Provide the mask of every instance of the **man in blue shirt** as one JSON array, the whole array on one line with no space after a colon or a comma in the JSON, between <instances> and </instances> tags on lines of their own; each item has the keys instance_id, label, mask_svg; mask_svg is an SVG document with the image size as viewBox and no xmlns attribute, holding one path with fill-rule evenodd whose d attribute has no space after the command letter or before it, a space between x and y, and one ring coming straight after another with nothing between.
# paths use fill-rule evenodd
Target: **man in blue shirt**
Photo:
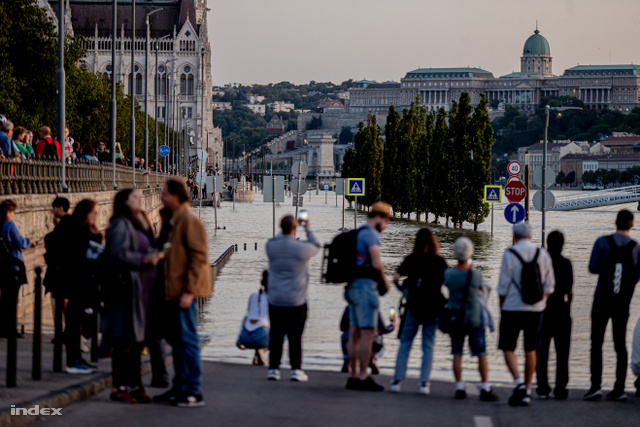
<instances>
[{"instance_id":1,"label":"man in blue shirt","mask_svg":"<svg viewBox=\"0 0 640 427\"><path fill-rule=\"evenodd\" d=\"M347 389L366 391L381 391L385 388L377 384L368 374L368 368L371 358L373 342L377 325L379 301L378 296L378 282L389 290L389 283L386 278L381 260L380 241L380 233L386 229L391 218L390 214L391 210L390 205L384 202L377 202L372 205L367 221L359 230L356 243L357 257L356 263L359 268L357 278L345 287L345 298L349 304L349 341L347 347L351 374L346 386Z\"/></svg>"},{"instance_id":2,"label":"man in blue shirt","mask_svg":"<svg viewBox=\"0 0 640 427\"><path fill-rule=\"evenodd\" d=\"M628 355L626 347L626 335L630 304L636 284L640 278L640 246L628 235L634 223L634 214L627 209L619 211L616 220L616 233L596 239L589 263L589 272L600 275L595 290L591 318L591 388L584 396L585 400L594 401L602 398L601 386L602 374L602 348L605 332L609 319L611 319L614 345L617 356L616 381L613 390L606 395L609 400L624 401L628 398L624 392L628 363Z\"/></svg>"},{"instance_id":3,"label":"man in blue shirt","mask_svg":"<svg viewBox=\"0 0 640 427\"><path fill-rule=\"evenodd\" d=\"M12 152L13 144L12 140L13 128L14 127L12 122L6 119L2 124L2 128L0 134L0 151L1 149L0 156L7 157L5 158L13 157Z\"/></svg>"}]
</instances>

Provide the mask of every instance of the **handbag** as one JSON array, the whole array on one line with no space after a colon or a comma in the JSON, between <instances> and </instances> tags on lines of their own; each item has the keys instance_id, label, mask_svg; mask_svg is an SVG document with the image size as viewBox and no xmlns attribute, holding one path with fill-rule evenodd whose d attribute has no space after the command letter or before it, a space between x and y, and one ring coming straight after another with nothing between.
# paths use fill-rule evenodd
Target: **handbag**
<instances>
[{"instance_id":1,"label":"handbag","mask_svg":"<svg viewBox=\"0 0 640 427\"><path fill-rule=\"evenodd\" d=\"M465 302L462 307L454 309L448 305L444 310L439 323L439 329L444 333L454 336L459 336L464 334L468 320L467 311L467 302L471 278L471 270L468 271L465 287L465 295L464 300Z\"/></svg>"}]
</instances>

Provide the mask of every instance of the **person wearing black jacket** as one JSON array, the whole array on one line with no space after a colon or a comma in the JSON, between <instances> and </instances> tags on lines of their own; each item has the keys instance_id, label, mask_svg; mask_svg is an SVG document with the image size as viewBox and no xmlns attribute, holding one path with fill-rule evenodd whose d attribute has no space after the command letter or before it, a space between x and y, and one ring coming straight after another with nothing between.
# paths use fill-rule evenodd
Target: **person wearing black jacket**
<instances>
[{"instance_id":1,"label":"person wearing black jacket","mask_svg":"<svg viewBox=\"0 0 640 427\"><path fill-rule=\"evenodd\" d=\"M418 231L412 253L404 259L394 276L394 284L402 291L407 290L407 308L402 316L399 336L400 342L397 358L394 378L390 387L390 392L399 392L401 382L405 379L411 345L418 331L422 326L422 349L423 353L420 379L419 394L429 395L431 386L429 382L433 357L433 350L438 322L445 301L441 291L444 281L444 273L447 268L447 263L439 254L439 244L436 236L430 229L424 228ZM399 279L404 276L408 277L400 287Z\"/></svg>"},{"instance_id":2,"label":"person wearing black jacket","mask_svg":"<svg viewBox=\"0 0 640 427\"><path fill-rule=\"evenodd\" d=\"M571 309L573 280L573 270L571 261L561 255L564 243L564 235L559 231L553 231L547 237L547 248L552 260L556 286L554 291L550 296L547 302L547 306L543 313L542 326L542 336L541 345L537 352L538 362L536 371L537 379L537 387L536 392L541 398L548 399L552 391L548 379L548 363L551 340L553 339L556 352L556 383L553 392L555 399L564 400L568 397L567 385L569 378L569 371L568 367L570 347L572 322L571 317Z\"/></svg>"}]
</instances>

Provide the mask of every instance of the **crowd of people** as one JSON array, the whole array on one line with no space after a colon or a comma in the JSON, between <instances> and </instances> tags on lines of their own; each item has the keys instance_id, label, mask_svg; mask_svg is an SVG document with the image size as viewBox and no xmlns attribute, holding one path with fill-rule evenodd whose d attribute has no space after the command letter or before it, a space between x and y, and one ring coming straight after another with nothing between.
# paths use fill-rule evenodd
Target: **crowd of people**
<instances>
[{"instance_id":1,"label":"crowd of people","mask_svg":"<svg viewBox=\"0 0 640 427\"><path fill-rule=\"evenodd\" d=\"M162 225L157 235L143 208L140 191L132 189L121 190L116 194L109 223L104 238L100 227L99 208L95 201L87 198L77 203L70 214L70 201L60 196L51 203L55 229L45 237L47 271L44 283L54 302L54 309L64 314L64 333L53 340L63 340L66 350L65 372L71 374L89 374L99 369L82 358L81 337L97 339L96 316L101 316L101 336L99 351L101 357L112 357L113 388L110 398L115 401L133 403L164 402L183 407L202 406L204 402L200 388L200 367L199 342L196 329L197 315L197 298L208 296L211 288L207 248L207 235L203 223L191 211L189 204L190 195L184 181L171 178L165 181L161 196L164 207L161 213ZM37 244L22 236L13 220L17 206L8 198L0 204L0 246L8 248L9 256L0 255L2 275L7 278L13 266L19 266L19 274L9 282L4 281L0 298L0 307L16 307L17 290L26 280L22 251ZM153 398L147 394L142 383L140 357L145 346L149 351L152 367L152 387L169 387L165 361L164 339L171 345L174 364L173 386L166 392ZM2 319L0 325L16 324ZM5 337L13 331L2 330ZM11 311L2 309L3 316Z\"/></svg>"},{"instance_id":2,"label":"crowd of people","mask_svg":"<svg viewBox=\"0 0 640 427\"><path fill-rule=\"evenodd\" d=\"M537 377L536 393L540 399L568 399L569 365L571 334L571 305L573 297L573 269L571 261L562 256L564 236L559 230L548 234L546 250L531 243L531 227L526 221L513 226L513 246L504 252L497 288L500 310L498 349L503 353L506 366L513 378L514 389L507 402L512 406L529 406L532 401L533 374ZM485 329L494 330L494 323L487 305L492 287L473 264L474 244L466 237L457 238L452 247L456 265L450 267L439 253L440 244L433 230L424 227L417 233L413 249L394 273L393 282L403 294L400 310L399 345L394 376L389 387L390 392L398 393L405 378L411 345L418 332L422 328L422 361L418 393L430 395L430 378L437 328L449 335L455 384L454 397L460 400L468 398L462 376L463 347L467 341L472 357L477 357L480 379L480 401L493 402L500 400L490 385ZM238 347L261 349L254 359L255 365L264 358L270 325L268 380L281 380L280 366L284 337L288 338L292 381L306 382L309 378L302 369L302 338L308 311L309 260L321 250L308 220L286 216L280 222L281 233L267 242L266 249L269 261L268 284L249 301L249 317L244 320ZM617 355L616 382L606 399L617 401L626 401L625 384L628 366L626 338L629 309L635 286L640 279L640 247L629 236L634 218L630 211L621 209L616 218L616 232L595 241L588 270L599 277L591 313L591 387L582 398L588 401L602 399L602 349L607 322L612 320L614 345ZM341 326L346 351L343 372L350 372L345 388L360 391L381 391L385 389L370 376L378 371L372 363L378 337L394 328L395 324L385 326L379 311L379 296L385 294L390 287L381 261L380 236L392 219L390 205L378 201L370 209L367 222L358 229L355 241L354 275L345 288L345 298L348 304ZM640 397L640 318L635 329L631 371L636 375L636 395ZM263 328L260 343L245 338L245 345L239 344L252 322ZM548 376L550 344L553 339L555 348L556 377L553 389ZM523 336L524 370L521 374L515 351ZM307 240L296 239L297 225L303 225ZM265 293L268 301L268 317L266 303L256 304L254 297L263 298ZM448 289L448 300L442 293L443 286Z\"/></svg>"},{"instance_id":3,"label":"crowd of people","mask_svg":"<svg viewBox=\"0 0 640 427\"><path fill-rule=\"evenodd\" d=\"M60 159L62 149L58 140L52 134L51 129L47 126L41 127L38 132L38 138L34 142L33 132L21 126L16 126L4 116L0 114L0 160L9 159L16 161L24 161L43 156ZM82 145L69 135L69 128L65 127L64 155L67 163L74 164L79 160L103 163L112 163L112 153L106 147L106 142L99 141L96 147L89 144ZM115 150L115 163L126 166L131 165L131 158L125 157L120 143L116 141ZM147 170L144 158L135 157L135 169ZM155 165L150 165L150 170L156 170ZM157 171L162 172L161 165L158 165Z\"/></svg>"}]
</instances>

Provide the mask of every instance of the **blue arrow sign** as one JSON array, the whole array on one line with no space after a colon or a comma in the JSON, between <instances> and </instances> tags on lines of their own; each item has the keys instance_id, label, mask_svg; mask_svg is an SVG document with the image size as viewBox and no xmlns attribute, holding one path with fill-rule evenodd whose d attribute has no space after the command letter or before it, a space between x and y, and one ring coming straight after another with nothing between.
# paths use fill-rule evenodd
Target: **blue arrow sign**
<instances>
[{"instance_id":1,"label":"blue arrow sign","mask_svg":"<svg viewBox=\"0 0 640 427\"><path fill-rule=\"evenodd\" d=\"M330 189L330 185L328 184L324 184L323 186L323 190L325 191L329 191Z\"/></svg>"},{"instance_id":2,"label":"blue arrow sign","mask_svg":"<svg viewBox=\"0 0 640 427\"><path fill-rule=\"evenodd\" d=\"M158 150L158 154L163 157L169 156L170 150L169 146L165 145L161 145Z\"/></svg>"},{"instance_id":3,"label":"blue arrow sign","mask_svg":"<svg viewBox=\"0 0 640 427\"><path fill-rule=\"evenodd\" d=\"M504 214L505 218L509 223L514 224L518 223L524 220L525 216L525 209L521 204L517 203L510 203L505 209Z\"/></svg>"}]
</instances>

